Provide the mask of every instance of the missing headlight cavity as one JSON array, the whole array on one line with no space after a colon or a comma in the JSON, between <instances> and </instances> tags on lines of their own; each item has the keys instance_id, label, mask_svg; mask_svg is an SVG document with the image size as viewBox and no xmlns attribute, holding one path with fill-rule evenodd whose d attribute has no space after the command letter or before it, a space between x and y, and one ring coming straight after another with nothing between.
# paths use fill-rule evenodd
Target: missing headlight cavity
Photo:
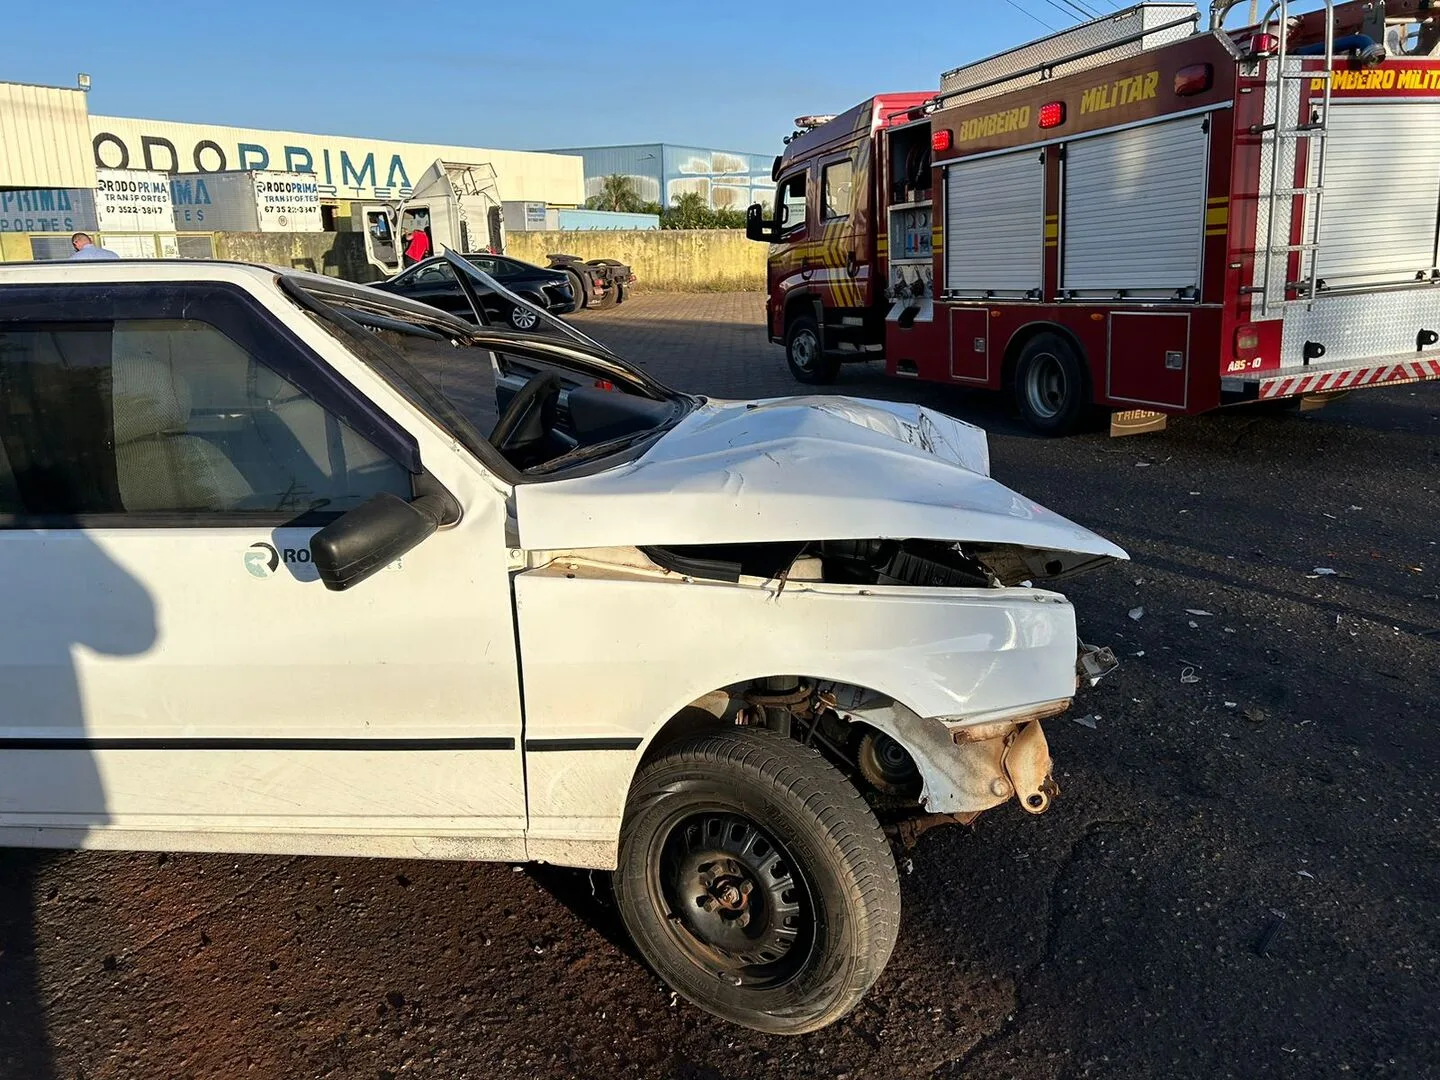
<instances>
[{"instance_id":1,"label":"missing headlight cavity","mask_svg":"<svg viewBox=\"0 0 1440 1080\"><path fill-rule=\"evenodd\" d=\"M859 541L828 541L819 545L824 580L852 584L899 585L952 588L989 588L997 583L994 574L957 544L932 541L863 540Z\"/></svg>"},{"instance_id":2,"label":"missing headlight cavity","mask_svg":"<svg viewBox=\"0 0 1440 1080\"><path fill-rule=\"evenodd\" d=\"M650 546L640 549L657 565L685 577L734 582L744 577L872 586L916 586L938 588L993 588L1048 581L1078 573L1110 561L1108 556L1014 545L911 539L864 539L736 544Z\"/></svg>"}]
</instances>

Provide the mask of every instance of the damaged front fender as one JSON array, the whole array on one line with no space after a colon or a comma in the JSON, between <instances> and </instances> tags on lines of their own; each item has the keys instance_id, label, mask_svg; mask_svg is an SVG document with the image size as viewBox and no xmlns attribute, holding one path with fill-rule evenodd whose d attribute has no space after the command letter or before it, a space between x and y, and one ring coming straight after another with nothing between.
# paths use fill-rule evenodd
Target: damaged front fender
<instances>
[{"instance_id":1,"label":"damaged front fender","mask_svg":"<svg viewBox=\"0 0 1440 1080\"><path fill-rule=\"evenodd\" d=\"M922 717L904 705L887 698L864 698L864 691L852 687L833 690L839 715L850 722L864 723L890 736L910 753L921 778L920 807L932 814L975 814L1016 798L1028 813L1044 813L1059 790L1053 781L1051 760L1039 718L1057 714L1069 706L1068 699L1015 711L1009 718L992 719L983 724L947 724L943 719Z\"/></svg>"}]
</instances>

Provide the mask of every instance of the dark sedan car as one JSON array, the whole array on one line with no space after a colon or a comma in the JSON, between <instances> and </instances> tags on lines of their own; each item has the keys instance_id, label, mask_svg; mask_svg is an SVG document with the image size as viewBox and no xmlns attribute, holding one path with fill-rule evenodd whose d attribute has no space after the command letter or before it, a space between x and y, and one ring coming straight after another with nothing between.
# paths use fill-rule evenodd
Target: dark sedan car
<instances>
[{"instance_id":1,"label":"dark sedan car","mask_svg":"<svg viewBox=\"0 0 1440 1080\"><path fill-rule=\"evenodd\" d=\"M576 305L572 285L567 273L535 266L504 256L474 254L463 256L468 262L492 276L508 289L554 315L572 312ZM455 277L455 272L443 256L437 256L422 261L386 281L374 283L373 287L401 295L447 311L471 321L473 317L470 306ZM535 313L513 304L494 292L486 291L479 295L490 323L522 330L533 330L540 320Z\"/></svg>"}]
</instances>

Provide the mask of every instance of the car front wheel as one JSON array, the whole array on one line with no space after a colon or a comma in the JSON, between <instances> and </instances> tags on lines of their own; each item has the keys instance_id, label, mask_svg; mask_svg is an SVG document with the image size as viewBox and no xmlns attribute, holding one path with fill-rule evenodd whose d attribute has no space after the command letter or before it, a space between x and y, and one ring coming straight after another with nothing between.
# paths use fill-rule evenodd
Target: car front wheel
<instances>
[{"instance_id":1,"label":"car front wheel","mask_svg":"<svg viewBox=\"0 0 1440 1080\"><path fill-rule=\"evenodd\" d=\"M899 927L899 886L893 857L874 815L854 787L816 751L764 730L724 729L676 742L640 768L630 791L614 883L618 909L642 956L669 985L695 1005L725 1020L771 1034L797 1034L821 1028L850 1012L879 977L893 949Z\"/></svg>"}]
</instances>

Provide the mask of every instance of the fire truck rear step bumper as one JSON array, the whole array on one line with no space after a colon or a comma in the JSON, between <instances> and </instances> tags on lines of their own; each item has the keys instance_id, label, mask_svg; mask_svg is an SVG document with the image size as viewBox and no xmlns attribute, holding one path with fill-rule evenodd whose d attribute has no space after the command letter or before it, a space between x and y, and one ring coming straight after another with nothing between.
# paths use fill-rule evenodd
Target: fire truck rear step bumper
<instances>
[{"instance_id":1,"label":"fire truck rear step bumper","mask_svg":"<svg viewBox=\"0 0 1440 1080\"><path fill-rule=\"evenodd\" d=\"M1401 384L1440 379L1440 356L1420 357L1412 353L1396 356L1281 369L1250 375L1224 376L1221 381L1222 399L1227 403L1294 397L1310 394L1348 391L1364 387Z\"/></svg>"}]
</instances>

